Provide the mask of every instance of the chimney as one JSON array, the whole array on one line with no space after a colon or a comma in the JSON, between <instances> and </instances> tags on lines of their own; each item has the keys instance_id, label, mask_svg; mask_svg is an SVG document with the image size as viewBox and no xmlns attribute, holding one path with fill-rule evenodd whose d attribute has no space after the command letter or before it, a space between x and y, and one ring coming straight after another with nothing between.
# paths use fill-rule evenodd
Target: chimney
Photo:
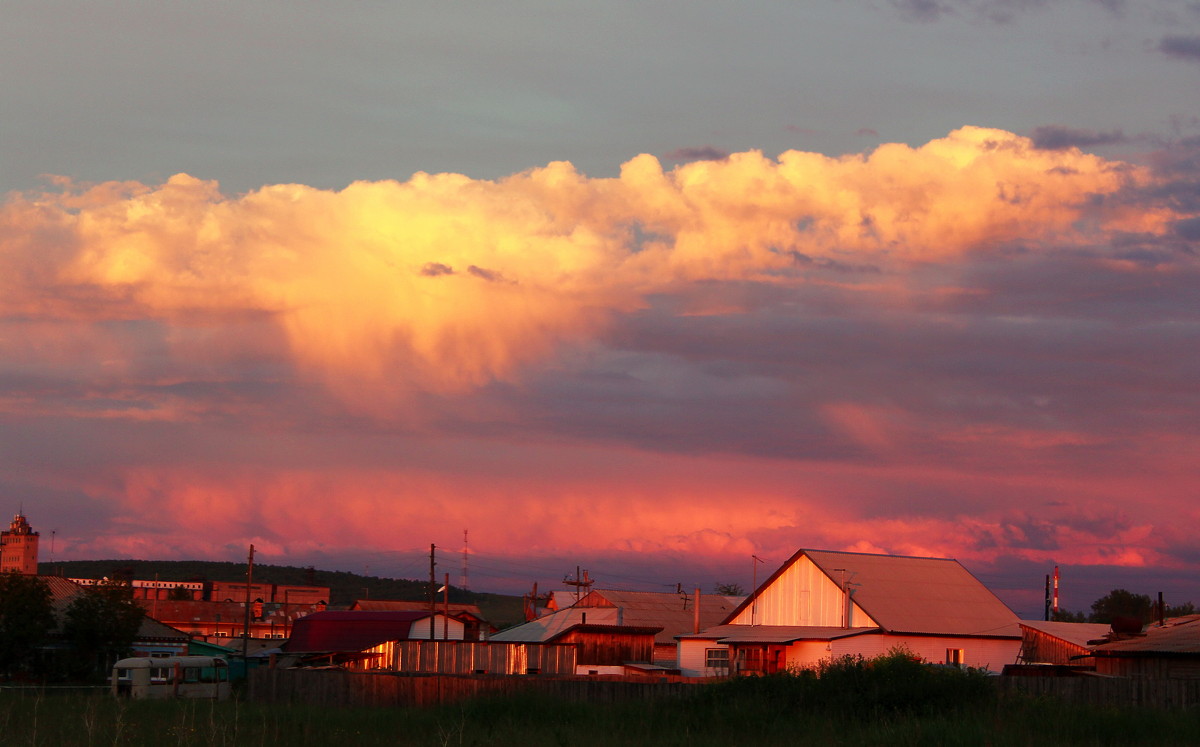
<instances>
[{"instance_id":1,"label":"chimney","mask_svg":"<svg viewBox=\"0 0 1200 747\"><path fill-rule=\"evenodd\" d=\"M700 633L700 596L701 592L699 587L696 587L694 593L694 602L693 606L694 620L694 633Z\"/></svg>"}]
</instances>

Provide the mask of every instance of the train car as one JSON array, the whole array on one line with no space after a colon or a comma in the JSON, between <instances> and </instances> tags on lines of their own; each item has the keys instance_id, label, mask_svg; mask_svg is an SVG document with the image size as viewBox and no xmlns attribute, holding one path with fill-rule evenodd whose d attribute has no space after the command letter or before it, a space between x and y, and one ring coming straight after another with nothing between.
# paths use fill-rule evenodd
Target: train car
<instances>
[{"instance_id":1,"label":"train car","mask_svg":"<svg viewBox=\"0 0 1200 747\"><path fill-rule=\"evenodd\" d=\"M111 690L113 695L138 699L169 698L198 698L223 700L230 697L231 691L228 662L224 658L208 656L171 656L167 657L133 657L117 661L112 671Z\"/></svg>"}]
</instances>

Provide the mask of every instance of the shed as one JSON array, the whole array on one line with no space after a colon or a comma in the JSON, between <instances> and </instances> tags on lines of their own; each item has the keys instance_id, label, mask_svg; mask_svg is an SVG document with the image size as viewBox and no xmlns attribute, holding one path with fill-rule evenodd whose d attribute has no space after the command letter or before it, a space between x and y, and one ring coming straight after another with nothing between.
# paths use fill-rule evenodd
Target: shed
<instances>
[{"instance_id":1,"label":"shed","mask_svg":"<svg viewBox=\"0 0 1200 747\"><path fill-rule=\"evenodd\" d=\"M1103 637L1110 629L1107 624L1052 621L1029 621L1021 620L1022 641L1019 662L1025 664L1044 664L1082 666L1094 666L1089 641Z\"/></svg>"},{"instance_id":2,"label":"shed","mask_svg":"<svg viewBox=\"0 0 1200 747\"><path fill-rule=\"evenodd\" d=\"M1149 626L1139 635L1098 642L1092 648L1097 674L1164 679L1200 679L1200 614L1168 619L1164 625Z\"/></svg>"},{"instance_id":3,"label":"shed","mask_svg":"<svg viewBox=\"0 0 1200 747\"><path fill-rule=\"evenodd\" d=\"M830 637L824 646L815 646L801 637L792 642L778 641L774 653L768 648L765 659L732 660L732 671L770 671L774 668L812 666L828 656L846 654L873 656L901 647L928 661L995 669L1015 661L1021 642L1017 616L954 559L884 555L820 550L799 550L767 579L723 621L723 626L771 627L861 630L863 635ZM728 648L737 634L716 637L680 636L679 668L686 674L700 677L713 671L710 660L719 655L708 649ZM752 651L742 646L747 657Z\"/></svg>"}]
</instances>

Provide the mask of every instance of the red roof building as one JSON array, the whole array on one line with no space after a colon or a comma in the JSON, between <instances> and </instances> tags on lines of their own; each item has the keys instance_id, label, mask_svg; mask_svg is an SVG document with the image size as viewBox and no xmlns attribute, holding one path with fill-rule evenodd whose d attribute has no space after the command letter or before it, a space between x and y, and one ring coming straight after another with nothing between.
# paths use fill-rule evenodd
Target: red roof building
<instances>
[{"instance_id":1,"label":"red roof building","mask_svg":"<svg viewBox=\"0 0 1200 747\"><path fill-rule=\"evenodd\" d=\"M283 645L283 650L290 653L329 652L360 652L387 641L422 640L463 640L464 627L461 621L438 613L431 619L428 611L346 611L319 612L295 620L290 639Z\"/></svg>"}]
</instances>

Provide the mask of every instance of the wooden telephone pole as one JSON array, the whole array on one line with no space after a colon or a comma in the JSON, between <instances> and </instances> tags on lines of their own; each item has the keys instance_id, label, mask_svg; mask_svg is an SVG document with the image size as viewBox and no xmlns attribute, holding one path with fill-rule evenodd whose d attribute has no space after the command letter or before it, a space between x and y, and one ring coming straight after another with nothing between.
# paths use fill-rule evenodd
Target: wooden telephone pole
<instances>
[{"instance_id":1,"label":"wooden telephone pole","mask_svg":"<svg viewBox=\"0 0 1200 747\"><path fill-rule=\"evenodd\" d=\"M248 673L247 661L251 613L251 588L253 581L253 570L254 546L252 543L249 548L248 561L246 590L245 597L245 609L243 639L243 664L246 668Z\"/></svg>"},{"instance_id":2,"label":"wooden telephone pole","mask_svg":"<svg viewBox=\"0 0 1200 747\"><path fill-rule=\"evenodd\" d=\"M429 590L430 628L429 640L434 640L435 634L436 600L436 588L435 572L436 564L435 557L436 545L431 543L430 548L430 567Z\"/></svg>"},{"instance_id":3,"label":"wooden telephone pole","mask_svg":"<svg viewBox=\"0 0 1200 747\"><path fill-rule=\"evenodd\" d=\"M578 602L582 596L581 589L590 589L594 582L593 580L589 578L587 569L583 570L581 575L580 567L577 565L575 579L571 581L570 577L564 577L563 581L564 585L573 586L576 588L575 594L576 602Z\"/></svg>"}]
</instances>

